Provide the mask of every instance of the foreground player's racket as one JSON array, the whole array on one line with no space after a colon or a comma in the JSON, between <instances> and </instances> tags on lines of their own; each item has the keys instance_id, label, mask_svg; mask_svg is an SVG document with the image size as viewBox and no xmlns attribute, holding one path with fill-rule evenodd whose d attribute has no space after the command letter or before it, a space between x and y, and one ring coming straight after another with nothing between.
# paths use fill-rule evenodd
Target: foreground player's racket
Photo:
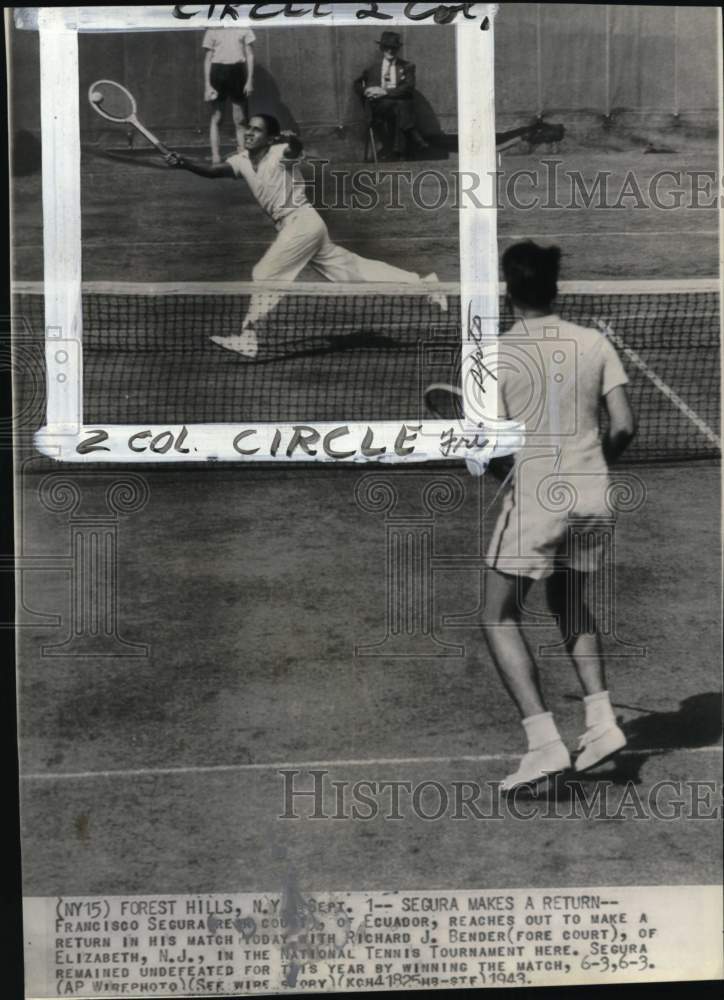
<instances>
[{"instance_id":1,"label":"foreground player's racket","mask_svg":"<svg viewBox=\"0 0 724 1000\"><path fill-rule=\"evenodd\" d=\"M459 387L442 383L428 385L424 392L424 402L427 412L434 417L446 420L455 419L462 425L464 420L463 393ZM512 456L507 455L492 458L484 464L479 463L473 456L461 454L464 458L469 472L476 477L482 475L488 468L495 478L502 482L493 499L491 506L512 477L514 466Z\"/></svg>"},{"instance_id":2,"label":"foreground player's racket","mask_svg":"<svg viewBox=\"0 0 724 1000\"><path fill-rule=\"evenodd\" d=\"M427 411L435 418L463 420L463 398L461 389L449 384L437 383L427 386L424 393L424 401Z\"/></svg>"},{"instance_id":3,"label":"foreground player's racket","mask_svg":"<svg viewBox=\"0 0 724 1000\"><path fill-rule=\"evenodd\" d=\"M108 80L98 80L90 86L88 94L90 104L98 114L108 120L117 124L131 124L154 146L165 156L170 154L170 150L147 129L137 118L137 106L133 95L122 85L114 81Z\"/></svg>"}]
</instances>

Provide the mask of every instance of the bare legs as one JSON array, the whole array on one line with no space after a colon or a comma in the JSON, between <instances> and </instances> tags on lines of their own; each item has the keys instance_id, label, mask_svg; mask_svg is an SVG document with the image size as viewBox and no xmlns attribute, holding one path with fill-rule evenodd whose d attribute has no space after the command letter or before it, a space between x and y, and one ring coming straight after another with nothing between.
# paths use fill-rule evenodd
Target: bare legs
<instances>
[{"instance_id":1,"label":"bare legs","mask_svg":"<svg viewBox=\"0 0 724 1000\"><path fill-rule=\"evenodd\" d=\"M561 631L585 695L602 693L606 688L603 654L600 636L597 631L595 618L586 599L586 590L590 574L569 570L553 572L545 583L550 610L558 617Z\"/></svg>"},{"instance_id":2,"label":"bare legs","mask_svg":"<svg viewBox=\"0 0 724 1000\"><path fill-rule=\"evenodd\" d=\"M485 636L493 659L504 685L523 718L545 712L537 666L520 627L520 605L534 581L525 577L516 577L491 571L487 576Z\"/></svg>"},{"instance_id":3,"label":"bare legs","mask_svg":"<svg viewBox=\"0 0 724 1000\"><path fill-rule=\"evenodd\" d=\"M533 583L533 579L492 572L487 575L486 614L486 638L497 669L505 686L523 717L534 715L546 711L541 689L538 668L520 627L521 604ZM545 583L551 611L555 614L585 695L596 694L606 690L602 650L594 616L586 600L586 574L567 570L555 572Z\"/></svg>"},{"instance_id":4,"label":"bare legs","mask_svg":"<svg viewBox=\"0 0 724 1000\"><path fill-rule=\"evenodd\" d=\"M518 771L504 780L502 789L509 790L521 784L538 781L548 774L570 767L570 759L551 714L547 711L541 689L538 667L520 626L521 605L532 584L533 579L490 572L487 579L485 637L494 662L505 687L519 710L528 739L528 752L523 758ZM606 688L602 649L594 615L585 598L589 575L570 570L559 570L547 579L546 586L549 604L557 620L583 690L587 728L581 740L581 754L576 761L576 770L584 770L625 746L625 738L616 724Z\"/></svg>"},{"instance_id":5,"label":"bare legs","mask_svg":"<svg viewBox=\"0 0 724 1000\"><path fill-rule=\"evenodd\" d=\"M210 123L210 141L212 162L216 164L221 163L220 142L220 129L224 114L224 101L216 100L213 105ZM236 140L238 151L243 149L246 120L245 110L242 104L232 101L232 115L234 124Z\"/></svg>"},{"instance_id":6,"label":"bare legs","mask_svg":"<svg viewBox=\"0 0 724 1000\"><path fill-rule=\"evenodd\" d=\"M220 149L220 135L219 131L223 116L223 104L220 102L214 102L213 108L210 121L210 142L212 159L212 163L217 164L221 162Z\"/></svg>"},{"instance_id":7,"label":"bare legs","mask_svg":"<svg viewBox=\"0 0 724 1000\"><path fill-rule=\"evenodd\" d=\"M232 101L232 115L235 131L237 150L240 151L244 148L244 139L246 124L246 116L244 107L239 103Z\"/></svg>"}]
</instances>

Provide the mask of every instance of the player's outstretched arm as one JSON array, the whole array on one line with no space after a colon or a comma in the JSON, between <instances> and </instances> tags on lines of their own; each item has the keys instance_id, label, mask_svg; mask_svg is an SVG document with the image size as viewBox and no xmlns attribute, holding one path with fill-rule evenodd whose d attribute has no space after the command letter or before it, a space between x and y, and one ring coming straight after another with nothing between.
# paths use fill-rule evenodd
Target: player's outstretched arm
<instances>
[{"instance_id":1,"label":"player's outstretched arm","mask_svg":"<svg viewBox=\"0 0 724 1000\"><path fill-rule=\"evenodd\" d=\"M609 465L613 464L625 450L635 436L636 428L635 417L625 389L623 385L619 385L606 394L604 401L608 414L610 422L602 443L604 456Z\"/></svg>"},{"instance_id":2,"label":"player's outstretched arm","mask_svg":"<svg viewBox=\"0 0 724 1000\"><path fill-rule=\"evenodd\" d=\"M235 176L232 167L226 162L218 164L209 164L193 160L175 152L171 152L164 157L168 166L178 169L183 169L203 177L210 178L232 178Z\"/></svg>"}]
</instances>

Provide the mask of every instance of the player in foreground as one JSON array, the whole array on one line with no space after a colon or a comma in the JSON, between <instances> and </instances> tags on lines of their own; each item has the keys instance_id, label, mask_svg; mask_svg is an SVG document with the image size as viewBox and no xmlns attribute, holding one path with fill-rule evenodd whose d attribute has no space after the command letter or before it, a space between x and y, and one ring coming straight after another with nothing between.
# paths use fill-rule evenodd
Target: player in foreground
<instances>
[{"instance_id":1,"label":"player in foreground","mask_svg":"<svg viewBox=\"0 0 724 1000\"><path fill-rule=\"evenodd\" d=\"M309 262L326 279L333 282L382 282L400 284L437 282L437 275L432 273L423 278L419 275L379 261L364 258L331 242L325 223L307 199L297 166L302 156L302 141L292 133L280 131L278 120L269 115L253 115L244 138L244 150L218 165L198 163L173 152L166 156L166 163L209 178L243 178L260 206L272 220L278 231L277 237L251 273L254 283L293 281ZM281 299L282 293L269 291L253 296L239 335L211 337L216 344L251 358L258 354L257 324ZM431 290L428 297L443 310L447 310L447 299L442 293Z\"/></svg>"},{"instance_id":2,"label":"player in foreground","mask_svg":"<svg viewBox=\"0 0 724 1000\"><path fill-rule=\"evenodd\" d=\"M499 339L498 402L499 416L518 420L530 406L532 365L541 370L546 396L529 442L534 444L539 436L550 446L515 454L512 490L506 496L486 557L494 572L487 573L485 636L501 679L520 712L529 747L516 772L505 779L501 788L506 791L570 768L570 756L542 696L537 665L525 639L520 620L522 603L535 579L545 579L549 604L558 621L584 693L585 727L575 764L576 771L584 771L620 750L627 742L616 722L606 685L601 643L592 611L586 602L587 576L598 568L603 551L595 531L596 518L611 514L606 503L609 465L617 459L635 435L635 422L624 385L629 381L613 346L601 332L562 321L554 312L560 254L558 247L543 248L529 241L509 246L502 258L503 273L517 323ZM584 531L577 533L583 547L567 554L568 516L554 498L572 487L575 498L574 514ZM611 422L602 439L599 432L599 407L602 400Z\"/></svg>"}]
</instances>

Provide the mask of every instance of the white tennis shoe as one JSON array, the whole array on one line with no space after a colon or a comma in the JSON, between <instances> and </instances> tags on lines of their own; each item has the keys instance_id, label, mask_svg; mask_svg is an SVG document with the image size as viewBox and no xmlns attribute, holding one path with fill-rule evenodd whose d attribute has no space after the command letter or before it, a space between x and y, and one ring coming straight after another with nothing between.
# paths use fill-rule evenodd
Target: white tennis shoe
<instances>
[{"instance_id":1,"label":"white tennis shoe","mask_svg":"<svg viewBox=\"0 0 724 1000\"><path fill-rule=\"evenodd\" d=\"M447 296L442 292L438 291L436 292L431 292L428 296L428 301L434 305L438 305L442 312L448 312L448 301ZM433 272L422 278L422 282L428 284L435 284L439 283L438 275L434 272Z\"/></svg>"},{"instance_id":2,"label":"white tennis shoe","mask_svg":"<svg viewBox=\"0 0 724 1000\"><path fill-rule=\"evenodd\" d=\"M231 351L238 353L250 358L256 357L258 353L258 343L255 331L250 328L242 329L241 335L220 336L216 335L210 337L211 341L219 346Z\"/></svg>"},{"instance_id":3,"label":"white tennis shoe","mask_svg":"<svg viewBox=\"0 0 724 1000\"><path fill-rule=\"evenodd\" d=\"M527 752L521 760L518 770L505 778L501 784L501 790L507 792L522 785L534 785L544 780L550 775L570 769L571 761L569 753L564 743L560 740L556 740L541 747Z\"/></svg>"},{"instance_id":4,"label":"white tennis shoe","mask_svg":"<svg viewBox=\"0 0 724 1000\"><path fill-rule=\"evenodd\" d=\"M586 770L605 760L623 748L626 744L626 737L620 728L613 721L588 728L579 740L579 753L575 761L575 771L580 772Z\"/></svg>"}]
</instances>

